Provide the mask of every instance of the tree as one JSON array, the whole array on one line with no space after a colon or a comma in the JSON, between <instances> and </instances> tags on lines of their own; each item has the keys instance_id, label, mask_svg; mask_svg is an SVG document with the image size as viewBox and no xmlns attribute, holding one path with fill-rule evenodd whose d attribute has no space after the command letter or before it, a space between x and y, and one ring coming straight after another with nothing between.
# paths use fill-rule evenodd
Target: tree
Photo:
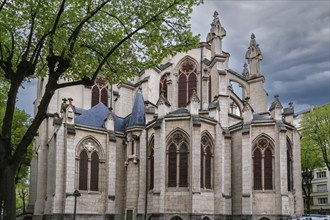
<instances>
[{"instance_id":1,"label":"tree","mask_svg":"<svg viewBox=\"0 0 330 220\"><path fill-rule=\"evenodd\" d=\"M315 169L323 167L322 157L320 151L317 146L316 146L311 142L307 139L303 137L301 143L301 157L302 179L302 187L304 196L305 212L306 213L310 213L310 208L312 204L312 199L311 195L312 191L312 181L314 178L314 171Z\"/></svg>"},{"instance_id":2,"label":"tree","mask_svg":"<svg viewBox=\"0 0 330 220\"><path fill-rule=\"evenodd\" d=\"M6 219L15 219L15 175L27 152L28 147L36 134L41 123L47 116L47 108L55 90L68 86L81 85L91 86L100 72L112 83L123 81L142 70L156 65L165 57L176 52L187 50L198 45L199 36L193 36L189 24L190 15L193 6L198 4L203 0L148 0L142 1L120 0L55 0L51 1L35 0L1 0L0 5L0 77L8 79L10 85L7 95L6 109L2 122L2 129L0 135L0 200L4 205L4 214ZM36 114L31 124L17 145L13 144L12 138L14 114L18 89L24 81L34 77L47 77L47 83L44 94L40 101Z\"/></svg>"},{"instance_id":3,"label":"tree","mask_svg":"<svg viewBox=\"0 0 330 220\"><path fill-rule=\"evenodd\" d=\"M302 136L303 140L309 143L310 145L318 147L321 153L323 162L330 172L330 104L313 109L302 117L301 126L303 128L302 132Z\"/></svg>"},{"instance_id":4,"label":"tree","mask_svg":"<svg viewBox=\"0 0 330 220\"><path fill-rule=\"evenodd\" d=\"M25 202L27 198L28 192L28 188L29 168L31 160L33 155L33 149L31 143L28 147L27 154L25 155L18 168L15 176L16 194L16 199L17 203L16 210L19 210L20 213L25 212ZM21 139L31 123L31 117L23 111L15 107L14 113L12 138L12 143L15 148ZM0 81L0 134L2 127L2 120L4 116L6 109L6 93L9 87L9 83L4 79ZM0 213L2 213L2 202L0 205Z\"/></svg>"}]
</instances>

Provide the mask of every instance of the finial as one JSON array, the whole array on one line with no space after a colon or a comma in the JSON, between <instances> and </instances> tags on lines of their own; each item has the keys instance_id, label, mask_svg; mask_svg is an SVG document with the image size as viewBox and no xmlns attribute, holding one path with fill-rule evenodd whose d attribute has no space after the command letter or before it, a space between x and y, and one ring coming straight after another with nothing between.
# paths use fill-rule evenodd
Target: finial
<instances>
[{"instance_id":1,"label":"finial","mask_svg":"<svg viewBox=\"0 0 330 220\"><path fill-rule=\"evenodd\" d=\"M217 18L218 18L219 13L216 11L215 11L213 16L215 20Z\"/></svg>"},{"instance_id":2,"label":"finial","mask_svg":"<svg viewBox=\"0 0 330 220\"><path fill-rule=\"evenodd\" d=\"M246 62L245 62L243 66L245 70L248 66Z\"/></svg>"},{"instance_id":3,"label":"finial","mask_svg":"<svg viewBox=\"0 0 330 220\"><path fill-rule=\"evenodd\" d=\"M243 71L242 75L247 79L249 78L249 72L247 67L248 67L247 63L245 62L243 66Z\"/></svg>"},{"instance_id":4,"label":"finial","mask_svg":"<svg viewBox=\"0 0 330 220\"><path fill-rule=\"evenodd\" d=\"M277 94L273 97L277 100L279 99L279 95Z\"/></svg>"},{"instance_id":5,"label":"finial","mask_svg":"<svg viewBox=\"0 0 330 220\"><path fill-rule=\"evenodd\" d=\"M72 105L73 98L72 100L71 96L69 99L68 97L69 104Z\"/></svg>"},{"instance_id":6,"label":"finial","mask_svg":"<svg viewBox=\"0 0 330 220\"><path fill-rule=\"evenodd\" d=\"M246 60L247 58L249 65L250 63L250 75L253 79L253 77L257 77L261 75L260 66L260 61L263 59L262 54L258 44L257 45L254 33L251 34L250 47L249 45L248 50L246 53Z\"/></svg>"},{"instance_id":7,"label":"finial","mask_svg":"<svg viewBox=\"0 0 330 220\"><path fill-rule=\"evenodd\" d=\"M220 37L221 40L225 35L226 37L226 32L224 28L221 25L219 17L218 18L219 14L216 10L213 15L214 18L211 24L211 28L207 38L207 43L215 38Z\"/></svg>"}]
</instances>

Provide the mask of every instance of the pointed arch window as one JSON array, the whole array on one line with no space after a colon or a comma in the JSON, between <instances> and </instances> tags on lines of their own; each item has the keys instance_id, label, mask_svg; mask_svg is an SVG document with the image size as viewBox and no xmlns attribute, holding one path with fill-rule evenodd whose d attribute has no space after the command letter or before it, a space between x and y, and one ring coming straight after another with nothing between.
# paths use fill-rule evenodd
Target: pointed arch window
<instances>
[{"instance_id":1,"label":"pointed arch window","mask_svg":"<svg viewBox=\"0 0 330 220\"><path fill-rule=\"evenodd\" d=\"M188 149L185 143L184 143L180 146L179 155L180 155L179 160L179 186L182 187L187 187L188 185Z\"/></svg>"},{"instance_id":2,"label":"pointed arch window","mask_svg":"<svg viewBox=\"0 0 330 220\"><path fill-rule=\"evenodd\" d=\"M100 191L100 175L102 175L102 171L104 166L104 162L100 158L99 152L100 154L99 148L96 147L96 143L91 140L85 140L79 147L77 152L78 156L76 158L76 164L78 173L77 174L76 179L78 183L77 186L79 190L96 191Z\"/></svg>"},{"instance_id":3,"label":"pointed arch window","mask_svg":"<svg viewBox=\"0 0 330 220\"><path fill-rule=\"evenodd\" d=\"M257 190L261 190L262 188L262 172L261 157L261 153L259 149L256 149L254 152L253 164L254 172L254 189Z\"/></svg>"},{"instance_id":4,"label":"pointed arch window","mask_svg":"<svg viewBox=\"0 0 330 220\"><path fill-rule=\"evenodd\" d=\"M188 187L189 181L188 183L189 177L189 150L188 146L189 146L187 141L182 134L176 133L178 134L173 135L168 144L169 145L167 153L168 155L168 171L167 169L168 175L168 187Z\"/></svg>"},{"instance_id":5,"label":"pointed arch window","mask_svg":"<svg viewBox=\"0 0 330 220\"><path fill-rule=\"evenodd\" d=\"M167 75L165 74L161 77L159 85L159 94L160 96L163 92L164 97L167 98L167 92L168 94L167 89L168 91L167 86Z\"/></svg>"},{"instance_id":6,"label":"pointed arch window","mask_svg":"<svg viewBox=\"0 0 330 220\"><path fill-rule=\"evenodd\" d=\"M254 180L253 184L254 190L272 190L274 185L273 182L274 180L273 175L274 177L273 163L274 165L273 148L271 142L264 138L262 138L256 142L253 152L253 180Z\"/></svg>"},{"instance_id":7,"label":"pointed arch window","mask_svg":"<svg viewBox=\"0 0 330 220\"><path fill-rule=\"evenodd\" d=\"M152 139L149 146L150 151L149 152L149 189L153 189L154 187L154 139Z\"/></svg>"},{"instance_id":8,"label":"pointed arch window","mask_svg":"<svg viewBox=\"0 0 330 220\"><path fill-rule=\"evenodd\" d=\"M92 96L91 105L92 107L96 105L101 102L106 106L108 106L109 91L108 86L108 85L105 78L101 76L95 80L95 83L93 87L92 88Z\"/></svg>"},{"instance_id":9,"label":"pointed arch window","mask_svg":"<svg viewBox=\"0 0 330 220\"><path fill-rule=\"evenodd\" d=\"M196 65L191 60L187 59L181 65L179 69L178 88L178 107L186 107L187 103L193 92L194 87L196 90L197 86L197 74Z\"/></svg>"},{"instance_id":10,"label":"pointed arch window","mask_svg":"<svg viewBox=\"0 0 330 220\"><path fill-rule=\"evenodd\" d=\"M293 189L293 172L292 174L293 166L293 162L292 157L293 153L292 152L292 148L290 143L287 139L287 179L288 187L288 191L292 191Z\"/></svg>"},{"instance_id":11,"label":"pointed arch window","mask_svg":"<svg viewBox=\"0 0 330 220\"><path fill-rule=\"evenodd\" d=\"M79 167L79 189L82 190L87 190L87 186L88 166L88 156L85 150L84 150L80 152Z\"/></svg>"},{"instance_id":12,"label":"pointed arch window","mask_svg":"<svg viewBox=\"0 0 330 220\"><path fill-rule=\"evenodd\" d=\"M168 153L168 186L171 187L176 187L177 181L176 175L177 171L177 167L176 163L177 161L176 157L177 155L176 151L176 147L173 143L169 148Z\"/></svg>"},{"instance_id":13,"label":"pointed arch window","mask_svg":"<svg viewBox=\"0 0 330 220\"><path fill-rule=\"evenodd\" d=\"M99 169L99 157L97 153L95 152L93 152L91 158L91 175L90 190L93 191L98 191L98 187Z\"/></svg>"},{"instance_id":14,"label":"pointed arch window","mask_svg":"<svg viewBox=\"0 0 330 220\"><path fill-rule=\"evenodd\" d=\"M201 184L201 188L211 189L212 187L212 160L211 143L210 139L207 136L203 135L201 141Z\"/></svg>"}]
</instances>

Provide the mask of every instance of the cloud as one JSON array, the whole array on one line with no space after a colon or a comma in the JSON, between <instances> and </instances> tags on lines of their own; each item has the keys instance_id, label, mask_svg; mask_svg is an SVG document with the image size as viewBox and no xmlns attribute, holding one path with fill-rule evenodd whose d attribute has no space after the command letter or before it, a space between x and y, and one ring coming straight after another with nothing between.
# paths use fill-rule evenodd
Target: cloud
<instances>
[{"instance_id":1,"label":"cloud","mask_svg":"<svg viewBox=\"0 0 330 220\"><path fill-rule=\"evenodd\" d=\"M297 110L311 104L324 104L330 102L330 84L329 80L330 58L330 17L329 13L330 1L320 1L284 1L227 1L205 0L204 4L195 7L191 16L191 25L193 33L201 35L201 41L205 41L213 18L213 11L218 10L221 23L228 33L223 42L223 49L231 54L229 64L231 69L241 74L245 60L245 54L249 45L251 33L254 33L263 54L263 59L261 63L261 70L266 79L265 88L269 94L269 105L273 100L273 96L279 93L283 106L290 101L294 101ZM36 81L25 85L25 89L20 91L18 106L25 109L30 114L34 113L32 103L35 99L36 89Z\"/></svg>"},{"instance_id":2,"label":"cloud","mask_svg":"<svg viewBox=\"0 0 330 220\"><path fill-rule=\"evenodd\" d=\"M204 5L196 7L193 12L191 21L193 32L197 34L201 34L201 40L204 41L206 36L209 31L213 13L215 10L219 11L221 23L227 32L227 36L223 40L223 49L231 54L229 66L237 72L241 74L243 65L246 61L244 56L249 44L251 32L255 34L257 42L260 46L263 56L261 63L261 70L266 79L265 88L269 94L269 105L273 100L273 95L279 94L282 102L294 101L300 108L312 104L324 104L330 102L330 81L329 77L330 61L330 17L329 13L330 1L206 1Z\"/></svg>"}]
</instances>

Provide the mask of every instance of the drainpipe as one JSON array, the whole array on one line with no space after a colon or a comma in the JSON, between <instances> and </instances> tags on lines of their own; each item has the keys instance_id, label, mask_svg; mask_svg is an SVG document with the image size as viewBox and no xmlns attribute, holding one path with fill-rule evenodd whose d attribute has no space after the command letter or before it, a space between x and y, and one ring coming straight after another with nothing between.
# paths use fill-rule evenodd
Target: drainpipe
<instances>
[{"instance_id":1,"label":"drainpipe","mask_svg":"<svg viewBox=\"0 0 330 220\"><path fill-rule=\"evenodd\" d=\"M202 86L203 75L202 72L203 74L202 67L203 51L203 43L201 43L201 49L200 64L200 110L204 110L202 109L203 105L203 101Z\"/></svg>"}]
</instances>

